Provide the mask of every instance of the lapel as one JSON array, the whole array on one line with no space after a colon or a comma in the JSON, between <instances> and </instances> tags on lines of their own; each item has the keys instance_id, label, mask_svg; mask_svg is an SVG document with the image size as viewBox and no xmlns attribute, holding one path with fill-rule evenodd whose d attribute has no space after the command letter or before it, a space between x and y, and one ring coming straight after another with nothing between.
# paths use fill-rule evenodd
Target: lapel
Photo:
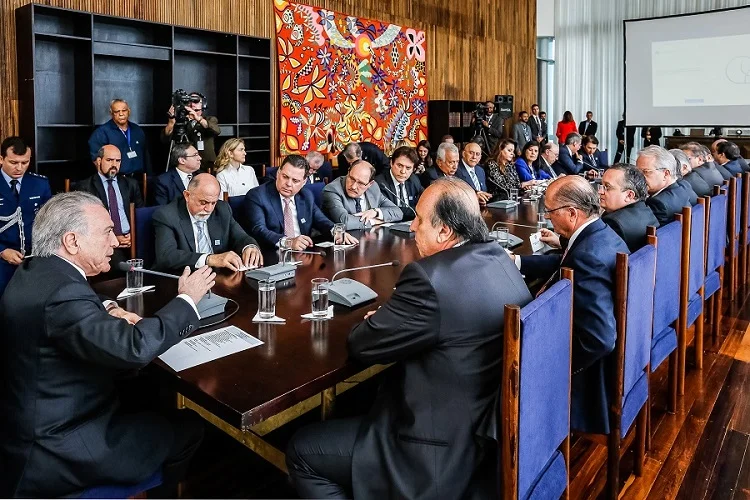
<instances>
[{"instance_id":1,"label":"lapel","mask_svg":"<svg viewBox=\"0 0 750 500\"><path fill-rule=\"evenodd\" d=\"M305 234L308 232L303 229L307 224L311 224L313 220L307 220L308 208L304 198L300 191L295 195L294 199L300 231L301 234ZM282 214L281 223L282 231L284 227L283 220L283 212ZM278 201L280 207L280 198Z\"/></svg>"},{"instance_id":2,"label":"lapel","mask_svg":"<svg viewBox=\"0 0 750 500\"><path fill-rule=\"evenodd\" d=\"M195 235L190 217L186 205L184 198L178 199L177 207L179 215L180 225L187 241L189 247L192 252L196 252L195 243Z\"/></svg>"},{"instance_id":3,"label":"lapel","mask_svg":"<svg viewBox=\"0 0 750 500\"><path fill-rule=\"evenodd\" d=\"M267 192L269 199L270 205L274 211L278 222L280 228L281 226L283 232L284 227L284 223L283 208L281 202L280 195L276 189L274 181L271 181L266 184L268 185Z\"/></svg>"},{"instance_id":4,"label":"lapel","mask_svg":"<svg viewBox=\"0 0 750 500\"><path fill-rule=\"evenodd\" d=\"M597 219L597 220L587 226L577 237L570 248L565 252L565 258L561 262L560 267L565 267L566 263L569 262L571 255L577 246L590 235L600 230L604 223L601 219Z\"/></svg>"},{"instance_id":5,"label":"lapel","mask_svg":"<svg viewBox=\"0 0 750 500\"><path fill-rule=\"evenodd\" d=\"M106 194L104 186L100 176L97 172L95 175L94 173L93 186L97 195L105 206L108 207Z\"/></svg>"},{"instance_id":6,"label":"lapel","mask_svg":"<svg viewBox=\"0 0 750 500\"><path fill-rule=\"evenodd\" d=\"M208 237L209 236L211 245L215 253L221 253L221 249L228 248L227 246L228 242L223 241L223 226L215 208L207 222Z\"/></svg>"},{"instance_id":7,"label":"lapel","mask_svg":"<svg viewBox=\"0 0 750 500\"><path fill-rule=\"evenodd\" d=\"M374 209L379 207L378 199L377 199L375 191L376 189L376 183L373 183L365 192L365 197L370 207Z\"/></svg>"},{"instance_id":8,"label":"lapel","mask_svg":"<svg viewBox=\"0 0 750 500\"><path fill-rule=\"evenodd\" d=\"M183 193L181 192L185 191L185 187L178 173L176 168L175 167L172 171L172 178L175 185L177 189L178 193Z\"/></svg>"},{"instance_id":9,"label":"lapel","mask_svg":"<svg viewBox=\"0 0 750 500\"><path fill-rule=\"evenodd\" d=\"M0 197L7 200L11 200L14 196L11 192L10 188L4 176L0 175ZM22 186L24 184L22 181Z\"/></svg>"},{"instance_id":10,"label":"lapel","mask_svg":"<svg viewBox=\"0 0 750 500\"><path fill-rule=\"evenodd\" d=\"M129 214L129 206L130 202L128 177L127 179L125 176L118 175L117 179L118 185L121 195L123 202L123 207L126 214Z\"/></svg>"}]
</instances>

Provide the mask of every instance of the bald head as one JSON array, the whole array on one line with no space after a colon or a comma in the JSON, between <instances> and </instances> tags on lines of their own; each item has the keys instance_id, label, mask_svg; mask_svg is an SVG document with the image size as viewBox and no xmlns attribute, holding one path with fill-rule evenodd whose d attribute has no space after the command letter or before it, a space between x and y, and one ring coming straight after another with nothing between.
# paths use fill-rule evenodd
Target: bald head
<instances>
[{"instance_id":1,"label":"bald head","mask_svg":"<svg viewBox=\"0 0 750 500\"><path fill-rule=\"evenodd\" d=\"M549 186L546 192L546 198L555 203L551 208L568 205L580 210L588 217L599 214L599 198L597 192L585 178L578 176L564 176L552 182Z\"/></svg>"},{"instance_id":2,"label":"bald head","mask_svg":"<svg viewBox=\"0 0 750 500\"><path fill-rule=\"evenodd\" d=\"M201 191L214 192L215 190L217 197L220 190L220 186L218 180L213 175L206 173L202 173L193 177L189 183L187 189L192 192Z\"/></svg>"},{"instance_id":3,"label":"bald head","mask_svg":"<svg viewBox=\"0 0 750 500\"><path fill-rule=\"evenodd\" d=\"M212 213L218 201L220 193L220 187L218 182L214 176L205 173L194 176L188 185L188 189L183 192L184 197L188 211L194 217L199 220L206 220Z\"/></svg>"},{"instance_id":4,"label":"bald head","mask_svg":"<svg viewBox=\"0 0 750 500\"><path fill-rule=\"evenodd\" d=\"M113 178L118 175L121 164L121 155L120 151L116 146L108 144L103 146L98 150L95 164L98 171L104 176L108 178Z\"/></svg>"}]
</instances>

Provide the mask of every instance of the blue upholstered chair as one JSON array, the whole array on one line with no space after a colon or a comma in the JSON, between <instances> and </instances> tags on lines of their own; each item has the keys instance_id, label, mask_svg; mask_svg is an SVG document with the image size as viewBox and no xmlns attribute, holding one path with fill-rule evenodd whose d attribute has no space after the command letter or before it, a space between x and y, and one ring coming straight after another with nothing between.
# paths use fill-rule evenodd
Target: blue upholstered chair
<instances>
[{"instance_id":1,"label":"blue upholstered chair","mask_svg":"<svg viewBox=\"0 0 750 500\"><path fill-rule=\"evenodd\" d=\"M748 258L750 258L750 248L748 245L750 242L750 231L748 227L750 223L750 173L744 171L741 177L742 181L741 198L742 200L739 253L738 251L739 259L739 285L743 285L747 282L748 262Z\"/></svg>"},{"instance_id":2,"label":"blue upholstered chair","mask_svg":"<svg viewBox=\"0 0 750 500\"><path fill-rule=\"evenodd\" d=\"M724 288L730 299L734 297L735 290L738 284L738 267L739 239L741 230L742 208L742 194L743 184L741 176L739 175L728 180L729 196L727 216L728 224L727 231L730 242L727 247L727 271L725 275L725 279Z\"/></svg>"},{"instance_id":3,"label":"blue upholstered chair","mask_svg":"<svg viewBox=\"0 0 750 500\"><path fill-rule=\"evenodd\" d=\"M156 487L162 484L162 471L157 471L150 477L141 483L133 485L114 485L93 487L86 490L78 497L82 499L121 499L130 498Z\"/></svg>"},{"instance_id":4,"label":"blue upholstered chair","mask_svg":"<svg viewBox=\"0 0 750 500\"><path fill-rule=\"evenodd\" d=\"M627 449L624 444L631 429L635 429L635 454L634 471L637 476L641 476L645 455L648 411L651 346L651 334L653 326L654 300L654 284L656 276L656 242L654 236L648 236L648 244L631 255L621 253L617 255L615 288L615 314L617 326L617 339L612 359L614 368L613 373L610 409L610 433L608 437L607 479L606 498L617 499L619 491L619 480L620 458Z\"/></svg>"},{"instance_id":5,"label":"blue upholstered chair","mask_svg":"<svg viewBox=\"0 0 750 500\"><path fill-rule=\"evenodd\" d=\"M311 184L309 183L305 184L304 189L308 189L312 191L314 198L315 204L320 208L322 205L322 193L324 188L326 184L325 182L316 182Z\"/></svg>"},{"instance_id":6,"label":"blue upholstered chair","mask_svg":"<svg viewBox=\"0 0 750 500\"><path fill-rule=\"evenodd\" d=\"M225 200L229 205L232 211L233 218L239 223L242 224L241 220L243 212L242 207L245 199L244 195L230 197L226 195Z\"/></svg>"},{"instance_id":7,"label":"blue upholstered chair","mask_svg":"<svg viewBox=\"0 0 750 500\"><path fill-rule=\"evenodd\" d=\"M724 271L724 259L727 241L726 235L728 195L725 190L716 186L712 197L706 199L706 211L709 215L706 222L707 243L706 248L706 277L704 283L704 300L711 300L708 307L711 314L712 337L714 342L718 337L718 333L721 317L722 286Z\"/></svg>"},{"instance_id":8,"label":"blue upholstered chair","mask_svg":"<svg viewBox=\"0 0 750 500\"><path fill-rule=\"evenodd\" d=\"M560 498L567 491L569 472L569 448L572 309L572 270L563 269L563 278L522 309L513 305L505 305L503 372L501 392L501 470L503 490L498 497L508 499L545 499Z\"/></svg>"},{"instance_id":9,"label":"blue upholstered chair","mask_svg":"<svg viewBox=\"0 0 750 500\"><path fill-rule=\"evenodd\" d=\"M152 265L155 259L155 241L152 219L154 211L159 207L157 206L137 208L131 202L130 207L131 233L131 258L139 258L144 260L144 267L148 268Z\"/></svg>"}]
</instances>

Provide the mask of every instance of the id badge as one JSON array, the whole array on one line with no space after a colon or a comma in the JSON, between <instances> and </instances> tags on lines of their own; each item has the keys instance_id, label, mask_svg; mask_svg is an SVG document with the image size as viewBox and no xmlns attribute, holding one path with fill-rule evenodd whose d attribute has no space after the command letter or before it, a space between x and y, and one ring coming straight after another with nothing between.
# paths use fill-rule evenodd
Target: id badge
<instances>
[{"instance_id":1,"label":"id badge","mask_svg":"<svg viewBox=\"0 0 750 500\"><path fill-rule=\"evenodd\" d=\"M131 150L126 153L128 158L132 159L137 157L137 153L134 151Z\"/></svg>"},{"instance_id":2,"label":"id badge","mask_svg":"<svg viewBox=\"0 0 750 500\"><path fill-rule=\"evenodd\" d=\"M196 149L199 151L203 151L204 149L204 141L200 140L196 142Z\"/></svg>"}]
</instances>

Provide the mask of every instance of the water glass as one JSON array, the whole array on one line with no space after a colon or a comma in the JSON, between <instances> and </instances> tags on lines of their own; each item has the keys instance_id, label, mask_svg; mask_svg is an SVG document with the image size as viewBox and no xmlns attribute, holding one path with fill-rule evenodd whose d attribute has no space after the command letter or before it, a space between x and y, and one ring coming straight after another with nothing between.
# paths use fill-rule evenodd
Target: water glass
<instances>
[{"instance_id":1,"label":"water glass","mask_svg":"<svg viewBox=\"0 0 750 500\"><path fill-rule=\"evenodd\" d=\"M505 226L502 226L497 229L495 233L497 242L503 247L506 248L509 243L509 228Z\"/></svg>"},{"instance_id":2,"label":"water glass","mask_svg":"<svg viewBox=\"0 0 750 500\"><path fill-rule=\"evenodd\" d=\"M275 282L263 280L258 282L258 311L260 319L270 319L275 316L276 298L276 289Z\"/></svg>"},{"instance_id":3,"label":"water glass","mask_svg":"<svg viewBox=\"0 0 750 500\"><path fill-rule=\"evenodd\" d=\"M143 273L139 269L143 269L143 259L131 259L126 261L129 267L134 268L136 270L128 271L126 275L126 291L131 293L136 292L143 287Z\"/></svg>"},{"instance_id":4,"label":"water glass","mask_svg":"<svg viewBox=\"0 0 750 500\"><path fill-rule=\"evenodd\" d=\"M514 188L509 190L510 194L510 200L513 202L518 202L518 189L517 189Z\"/></svg>"},{"instance_id":5,"label":"water glass","mask_svg":"<svg viewBox=\"0 0 750 500\"><path fill-rule=\"evenodd\" d=\"M312 315L315 317L326 317L328 313L328 296L329 280L325 278L316 278L311 280L312 288L311 296L312 298Z\"/></svg>"},{"instance_id":6,"label":"water glass","mask_svg":"<svg viewBox=\"0 0 750 500\"><path fill-rule=\"evenodd\" d=\"M334 248L339 247L344 245L345 224L341 223L336 223L331 230L333 236Z\"/></svg>"},{"instance_id":7,"label":"water glass","mask_svg":"<svg viewBox=\"0 0 750 500\"><path fill-rule=\"evenodd\" d=\"M539 212L537 215L537 225L539 229L542 229L547 227L547 220L543 212Z\"/></svg>"}]
</instances>

